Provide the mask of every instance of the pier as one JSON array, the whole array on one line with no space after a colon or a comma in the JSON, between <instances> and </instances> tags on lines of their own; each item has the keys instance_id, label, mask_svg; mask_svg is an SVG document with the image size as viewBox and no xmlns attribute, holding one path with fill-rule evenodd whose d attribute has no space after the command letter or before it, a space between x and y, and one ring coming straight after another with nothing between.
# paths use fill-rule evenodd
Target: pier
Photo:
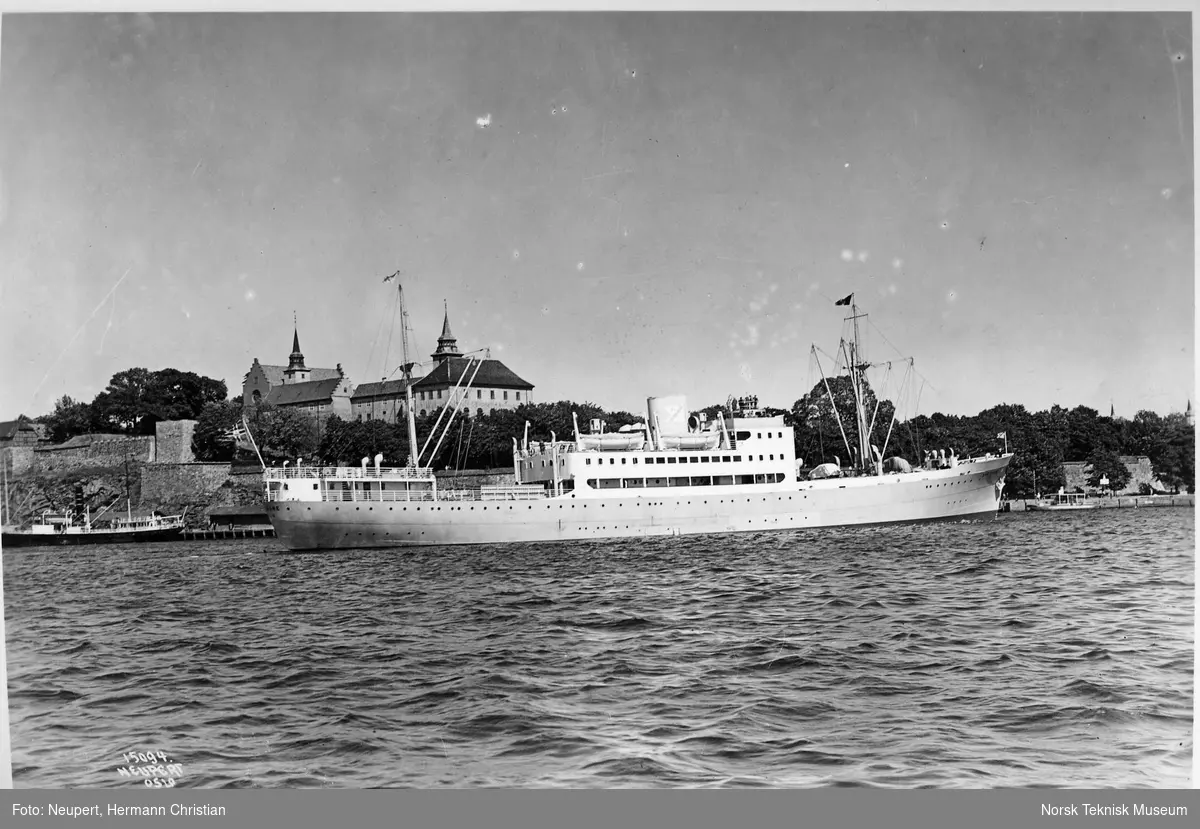
<instances>
[{"instance_id":1,"label":"pier","mask_svg":"<svg viewBox=\"0 0 1200 829\"><path fill-rule=\"evenodd\" d=\"M237 527L227 528L193 529L185 529L182 536L184 540L219 540L257 538L273 538L277 535L272 527L263 528L259 527Z\"/></svg>"},{"instance_id":2,"label":"pier","mask_svg":"<svg viewBox=\"0 0 1200 829\"><path fill-rule=\"evenodd\" d=\"M1086 502L1092 504L1101 509L1124 509L1147 508L1176 507L1194 507L1195 495L1181 494L1177 495L1161 495L1115 496L1088 498ZM1000 512L1017 512L1026 511L1026 505L1029 500L1036 503L1035 499L1020 499L1011 501L1005 501L1000 506Z\"/></svg>"}]
</instances>

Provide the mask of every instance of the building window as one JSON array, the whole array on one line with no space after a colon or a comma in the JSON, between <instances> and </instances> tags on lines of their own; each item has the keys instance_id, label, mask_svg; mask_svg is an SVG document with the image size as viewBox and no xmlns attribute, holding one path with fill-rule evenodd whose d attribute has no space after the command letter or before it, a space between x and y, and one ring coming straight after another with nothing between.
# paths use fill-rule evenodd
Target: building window
<instances>
[{"instance_id":1,"label":"building window","mask_svg":"<svg viewBox=\"0 0 1200 829\"><path fill-rule=\"evenodd\" d=\"M495 390L490 390L490 399L495 400Z\"/></svg>"},{"instance_id":2,"label":"building window","mask_svg":"<svg viewBox=\"0 0 1200 829\"><path fill-rule=\"evenodd\" d=\"M426 415L426 411L425 409L421 409L420 414L421 417L425 417Z\"/></svg>"},{"instance_id":3,"label":"building window","mask_svg":"<svg viewBox=\"0 0 1200 829\"><path fill-rule=\"evenodd\" d=\"M506 389L503 393L503 398L506 402L508 399L508 392Z\"/></svg>"},{"instance_id":4,"label":"building window","mask_svg":"<svg viewBox=\"0 0 1200 829\"><path fill-rule=\"evenodd\" d=\"M443 390L438 388L437 393L437 398L441 400L442 396Z\"/></svg>"},{"instance_id":5,"label":"building window","mask_svg":"<svg viewBox=\"0 0 1200 829\"><path fill-rule=\"evenodd\" d=\"M520 392L518 391L516 392L515 393L515 399L520 402Z\"/></svg>"},{"instance_id":6,"label":"building window","mask_svg":"<svg viewBox=\"0 0 1200 829\"><path fill-rule=\"evenodd\" d=\"M372 419L372 415L369 411L367 414L367 420L369 423Z\"/></svg>"},{"instance_id":7,"label":"building window","mask_svg":"<svg viewBox=\"0 0 1200 829\"><path fill-rule=\"evenodd\" d=\"M484 415L484 411L481 407L477 409L477 414L478 416L482 416Z\"/></svg>"},{"instance_id":8,"label":"building window","mask_svg":"<svg viewBox=\"0 0 1200 829\"><path fill-rule=\"evenodd\" d=\"M482 391L481 389L477 389L477 399L482 399Z\"/></svg>"}]
</instances>

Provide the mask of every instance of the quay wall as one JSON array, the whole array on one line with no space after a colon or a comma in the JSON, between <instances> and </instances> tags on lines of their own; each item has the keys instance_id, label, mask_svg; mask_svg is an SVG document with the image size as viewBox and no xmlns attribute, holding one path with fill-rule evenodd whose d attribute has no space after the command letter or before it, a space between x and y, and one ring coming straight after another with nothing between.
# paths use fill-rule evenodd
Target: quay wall
<instances>
[{"instance_id":1,"label":"quay wall","mask_svg":"<svg viewBox=\"0 0 1200 829\"><path fill-rule=\"evenodd\" d=\"M1128 495L1100 498L1088 498L1088 503L1094 503L1100 509L1163 507L1194 507L1195 495L1180 494L1180 495L1138 496ZM1025 511L1028 501L1024 500L1008 501L1009 511L1016 512Z\"/></svg>"},{"instance_id":2,"label":"quay wall","mask_svg":"<svg viewBox=\"0 0 1200 829\"><path fill-rule=\"evenodd\" d=\"M229 481L229 463L196 463L181 463L147 464L141 467L141 506L145 509L156 509L168 513L176 513L188 507L188 525L207 524L206 511L216 505L218 491Z\"/></svg>"}]
</instances>

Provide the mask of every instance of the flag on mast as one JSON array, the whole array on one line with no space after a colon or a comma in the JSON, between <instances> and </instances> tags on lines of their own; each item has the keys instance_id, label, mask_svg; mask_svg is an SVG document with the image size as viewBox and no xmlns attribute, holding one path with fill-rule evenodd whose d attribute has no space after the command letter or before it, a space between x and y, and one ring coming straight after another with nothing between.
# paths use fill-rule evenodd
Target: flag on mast
<instances>
[{"instance_id":1,"label":"flag on mast","mask_svg":"<svg viewBox=\"0 0 1200 829\"><path fill-rule=\"evenodd\" d=\"M837 306L849 305L851 302L853 297L853 293L834 303Z\"/></svg>"},{"instance_id":2,"label":"flag on mast","mask_svg":"<svg viewBox=\"0 0 1200 829\"><path fill-rule=\"evenodd\" d=\"M390 281L398 276L400 272L398 269L397 271L383 278L384 283L390 282Z\"/></svg>"}]
</instances>

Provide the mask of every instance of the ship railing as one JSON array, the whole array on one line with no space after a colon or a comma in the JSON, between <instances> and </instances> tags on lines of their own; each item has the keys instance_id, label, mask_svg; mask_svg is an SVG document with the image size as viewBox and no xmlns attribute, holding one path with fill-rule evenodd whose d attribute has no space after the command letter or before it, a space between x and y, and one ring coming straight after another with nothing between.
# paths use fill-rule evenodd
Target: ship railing
<instances>
[{"instance_id":1,"label":"ship railing","mask_svg":"<svg viewBox=\"0 0 1200 829\"><path fill-rule=\"evenodd\" d=\"M344 467L313 467L272 467L265 469L263 474L265 480L337 478L344 479L366 479L370 480L389 479L429 479L433 474L433 469L428 467L382 467L378 469L371 466L365 468L348 466Z\"/></svg>"},{"instance_id":2,"label":"ship railing","mask_svg":"<svg viewBox=\"0 0 1200 829\"><path fill-rule=\"evenodd\" d=\"M443 490L437 491L427 490L371 490L367 491L331 489L322 493L320 500L327 502L347 503L467 502L518 501L539 500L550 496L543 486L513 486L509 487L485 487L478 489ZM269 491L265 499L270 502L286 501L303 503L302 499L289 498L285 492Z\"/></svg>"},{"instance_id":3,"label":"ship railing","mask_svg":"<svg viewBox=\"0 0 1200 829\"><path fill-rule=\"evenodd\" d=\"M576 444L572 441L559 441L552 443L549 441L530 441L527 449L523 448L519 449L517 453L520 458L525 459L552 453L556 447L559 453L576 452Z\"/></svg>"}]
</instances>

